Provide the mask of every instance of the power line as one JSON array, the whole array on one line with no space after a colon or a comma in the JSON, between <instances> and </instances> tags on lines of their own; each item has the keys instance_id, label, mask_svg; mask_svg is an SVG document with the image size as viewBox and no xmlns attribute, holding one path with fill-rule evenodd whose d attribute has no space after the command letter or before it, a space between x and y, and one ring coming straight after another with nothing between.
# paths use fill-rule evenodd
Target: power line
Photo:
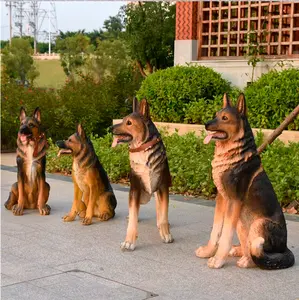
<instances>
[{"instance_id":1,"label":"power line","mask_svg":"<svg viewBox=\"0 0 299 300\"><path fill-rule=\"evenodd\" d=\"M49 41L49 51L51 51L50 46L53 40L58 33L57 17L56 13L55 2L49 2L33 0L29 1L21 0L16 1L7 1L6 4L9 10L10 28L10 41L13 36L17 36L21 37L26 36L30 36L34 38L34 53L37 54L37 42L45 41ZM48 22L44 21L48 20Z\"/></svg>"}]
</instances>

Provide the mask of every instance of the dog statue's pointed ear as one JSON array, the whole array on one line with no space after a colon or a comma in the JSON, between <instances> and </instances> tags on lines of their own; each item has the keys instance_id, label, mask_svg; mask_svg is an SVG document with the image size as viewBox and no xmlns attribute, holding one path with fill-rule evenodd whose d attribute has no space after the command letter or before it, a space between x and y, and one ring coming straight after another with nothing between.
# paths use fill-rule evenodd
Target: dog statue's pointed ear
<instances>
[{"instance_id":1,"label":"dog statue's pointed ear","mask_svg":"<svg viewBox=\"0 0 299 300\"><path fill-rule=\"evenodd\" d=\"M231 107L231 102L227 93L225 93L223 97L223 108L230 107Z\"/></svg>"},{"instance_id":2,"label":"dog statue's pointed ear","mask_svg":"<svg viewBox=\"0 0 299 300\"><path fill-rule=\"evenodd\" d=\"M86 135L82 125L79 123L77 126L77 133L83 141L84 140L86 139Z\"/></svg>"},{"instance_id":3,"label":"dog statue's pointed ear","mask_svg":"<svg viewBox=\"0 0 299 300\"><path fill-rule=\"evenodd\" d=\"M39 122L41 122L41 112L39 107L37 107L34 111L33 115L35 119Z\"/></svg>"},{"instance_id":4,"label":"dog statue's pointed ear","mask_svg":"<svg viewBox=\"0 0 299 300\"><path fill-rule=\"evenodd\" d=\"M133 112L138 112L139 110L139 103L136 97L134 95L133 100Z\"/></svg>"},{"instance_id":5,"label":"dog statue's pointed ear","mask_svg":"<svg viewBox=\"0 0 299 300\"><path fill-rule=\"evenodd\" d=\"M22 123L22 120L26 118L26 112L24 107L21 107L19 117L19 118Z\"/></svg>"},{"instance_id":6,"label":"dog statue's pointed ear","mask_svg":"<svg viewBox=\"0 0 299 300\"><path fill-rule=\"evenodd\" d=\"M150 118L149 105L146 99L142 99L139 105L139 112L145 119L149 119Z\"/></svg>"},{"instance_id":7,"label":"dog statue's pointed ear","mask_svg":"<svg viewBox=\"0 0 299 300\"><path fill-rule=\"evenodd\" d=\"M236 107L239 113L245 116L247 116L247 108L244 94L242 93L241 93L238 98Z\"/></svg>"}]
</instances>

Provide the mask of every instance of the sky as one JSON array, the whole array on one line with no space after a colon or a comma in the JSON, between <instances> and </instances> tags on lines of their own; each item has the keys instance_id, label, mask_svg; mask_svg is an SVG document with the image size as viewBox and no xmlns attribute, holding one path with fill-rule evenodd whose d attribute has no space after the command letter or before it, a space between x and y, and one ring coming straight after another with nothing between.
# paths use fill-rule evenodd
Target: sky
<instances>
[{"instance_id":1,"label":"sky","mask_svg":"<svg viewBox=\"0 0 299 300\"><path fill-rule=\"evenodd\" d=\"M92 31L96 29L102 28L103 22L111 16L115 16L118 12L120 7L128 2L126 1L64 1L55 1L56 13L57 17L58 29L62 31L76 31L80 29L85 29L85 31ZM9 39L9 24L8 9L5 5L5 2L1 1L1 40L5 40ZM41 8L49 8L49 2L44 1L41 4ZM45 20L44 23L46 29L48 21Z\"/></svg>"}]
</instances>

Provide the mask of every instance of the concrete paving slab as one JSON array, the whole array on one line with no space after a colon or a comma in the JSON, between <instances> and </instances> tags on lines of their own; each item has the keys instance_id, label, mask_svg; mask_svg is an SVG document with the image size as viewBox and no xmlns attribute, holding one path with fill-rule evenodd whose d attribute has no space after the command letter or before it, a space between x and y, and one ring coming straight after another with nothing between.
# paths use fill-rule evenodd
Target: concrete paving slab
<instances>
[{"instance_id":1,"label":"concrete paving slab","mask_svg":"<svg viewBox=\"0 0 299 300\"><path fill-rule=\"evenodd\" d=\"M1 153L0 156L0 163L1 165L12 166L16 166L16 152L13 152L9 153Z\"/></svg>"},{"instance_id":2,"label":"concrete paving slab","mask_svg":"<svg viewBox=\"0 0 299 300\"><path fill-rule=\"evenodd\" d=\"M2 242L1 261L2 267L1 271L2 299L131 299L135 300L152 298L157 300L184 299L299 299L299 263L287 270L265 271L256 268L244 270L236 267L236 258L230 258L226 266L219 270L212 270L207 267L205 259L195 258L194 251L198 246L207 242L213 221L214 207L177 201L177 197L171 197L170 206L170 218L171 230L176 242L172 244L162 244L156 226L154 201L140 208L139 236L136 250L132 253L121 252L119 246L125 235L127 223L126 217L128 213L128 193L126 188L121 188L115 191L118 202L115 218L107 222L97 222L87 227L81 225L79 220L69 223L63 223L61 218L71 207L73 195L73 186L70 180L58 176L47 179L51 187L49 203L52 207L51 216L40 216L37 211L25 211L24 216L16 217L3 207L12 183L16 181L16 173L11 169L1 170L1 234ZM289 246L299 260L299 222L288 220Z\"/></svg>"}]
</instances>

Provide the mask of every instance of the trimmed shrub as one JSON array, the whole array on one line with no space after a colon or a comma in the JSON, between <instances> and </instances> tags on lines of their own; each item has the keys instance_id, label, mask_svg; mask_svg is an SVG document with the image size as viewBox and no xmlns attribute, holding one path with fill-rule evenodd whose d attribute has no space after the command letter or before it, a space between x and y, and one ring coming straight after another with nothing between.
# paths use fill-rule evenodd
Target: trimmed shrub
<instances>
[{"instance_id":1,"label":"trimmed shrub","mask_svg":"<svg viewBox=\"0 0 299 300\"><path fill-rule=\"evenodd\" d=\"M210 68L199 66L175 66L164 70L160 70L148 76L143 82L140 89L137 94L137 98L140 100L145 97L148 101L150 105L152 118L156 121L171 122L184 122L186 116L186 111L190 110L189 105L196 104L198 101L203 107L203 114L207 114L210 108L210 104L213 104L215 96L222 95L226 92L231 92L231 87L228 81L224 80L221 75Z\"/></svg>"},{"instance_id":2,"label":"trimmed shrub","mask_svg":"<svg viewBox=\"0 0 299 300\"><path fill-rule=\"evenodd\" d=\"M299 103L299 69L292 68L278 72L274 70L264 74L260 78L245 89L245 94L247 102L249 118L252 127L274 129L278 127L285 118ZM299 116L288 127L289 130L299 130Z\"/></svg>"},{"instance_id":3,"label":"trimmed shrub","mask_svg":"<svg viewBox=\"0 0 299 300\"><path fill-rule=\"evenodd\" d=\"M204 124L215 117L215 113L221 109L223 104L223 94L222 94L215 96L213 101L207 101L206 99L202 98L187 104L185 110L185 120L184 118L185 123L189 123L193 124L195 123L200 124ZM229 96L231 99L236 101L238 97L241 92L242 91L235 87L230 90Z\"/></svg>"},{"instance_id":4,"label":"trimmed shrub","mask_svg":"<svg viewBox=\"0 0 299 300\"><path fill-rule=\"evenodd\" d=\"M171 192L196 195L201 195L208 198L214 198L216 191L212 178L211 162L213 158L214 147L212 143L204 146L202 137L197 137L194 133L190 133L183 136L177 134L169 135L164 135L163 140L167 149L167 153L172 180ZM272 183L281 204L285 205L295 200L299 200L299 143L291 143L288 147L279 141L276 141L264 151L262 155L262 163ZM109 177L112 182L128 182L129 168L128 150L126 145L121 145L111 149L112 137L111 133L101 138L91 137L96 152ZM58 148L51 143L47 158L47 171L52 172L61 172L70 174L71 170L71 157L68 156L57 158ZM262 137L260 133L256 140L259 145L262 141Z\"/></svg>"}]
</instances>

